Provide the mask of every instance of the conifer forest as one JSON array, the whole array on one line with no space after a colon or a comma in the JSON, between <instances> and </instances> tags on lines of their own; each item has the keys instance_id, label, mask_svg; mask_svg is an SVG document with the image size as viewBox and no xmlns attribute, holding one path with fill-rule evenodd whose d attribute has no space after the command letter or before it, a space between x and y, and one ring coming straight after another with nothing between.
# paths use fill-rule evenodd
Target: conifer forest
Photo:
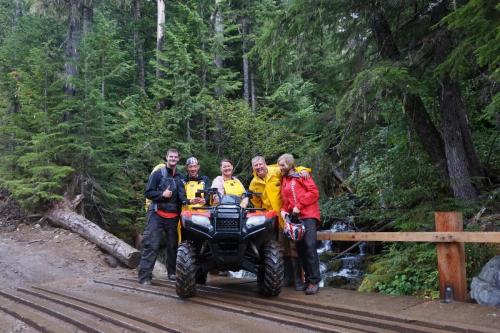
<instances>
[{"instance_id":1,"label":"conifer forest","mask_svg":"<svg viewBox=\"0 0 500 333\"><path fill-rule=\"evenodd\" d=\"M160 162L170 146L181 152L180 168L190 155L199 158L202 173L212 178L220 174L219 161L225 157L234 161L235 173L247 187L252 177L251 157L262 154L270 165L283 153L292 153L300 164L311 168L321 192L322 227L328 229L335 221L348 221L355 230L434 231L434 210L463 211L466 230L486 230L500 226L500 3L492 0L152 0L0 0L0 185L30 213L42 212L65 195L84 195L79 213L128 242L131 233L143 230L145 219L143 190L152 168ZM438 290L435 245L423 243L385 243L377 248L359 290L418 295L432 294ZM499 249L485 244L466 245L468 276L472 277Z\"/></svg>"}]
</instances>

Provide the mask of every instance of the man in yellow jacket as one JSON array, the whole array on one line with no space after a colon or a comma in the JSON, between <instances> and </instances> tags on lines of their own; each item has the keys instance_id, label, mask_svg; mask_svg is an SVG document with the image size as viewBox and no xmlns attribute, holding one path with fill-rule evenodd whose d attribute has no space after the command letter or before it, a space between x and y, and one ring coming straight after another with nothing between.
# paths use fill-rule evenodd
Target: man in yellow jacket
<instances>
[{"instance_id":1,"label":"man in yellow jacket","mask_svg":"<svg viewBox=\"0 0 500 333\"><path fill-rule=\"evenodd\" d=\"M267 165L264 157L260 156L255 156L252 160L253 178L248 189L252 192L261 193L261 196L253 196L251 200L254 207L268 209L280 213L282 205L281 194L281 179L282 177L280 169L277 164L271 165ZM280 214L278 214L280 232L278 234L278 240L284 250L285 270L284 285L291 285L294 281L296 289L303 290L303 285L301 275L301 268L299 264L297 250L295 244L291 241L284 237L283 232L284 222ZM310 177L310 169L302 167L296 167L297 171L299 171L302 177Z\"/></svg>"}]
</instances>

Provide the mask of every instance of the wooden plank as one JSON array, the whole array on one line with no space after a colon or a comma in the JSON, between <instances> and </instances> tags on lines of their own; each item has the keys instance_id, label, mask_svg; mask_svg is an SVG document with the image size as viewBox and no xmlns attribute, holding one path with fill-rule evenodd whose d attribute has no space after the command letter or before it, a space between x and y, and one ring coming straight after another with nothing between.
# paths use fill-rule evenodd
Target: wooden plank
<instances>
[{"instance_id":1,"label":"wooden plank","mask_svg":"<svg viewBox=\"0 0 500 333\"><path fill-rule=\"evenodd\" d=\"M452 287L454 299L458 301L468 301L468 296L466 278L465 256L464 243L436 243L439 277L440 297L445 299L445 288ZM462 213L458 212L435 212L435 223L437 232L458 232L463 231L463 224Z\"/></svg>"},{"instance_id":2,"label":"wooden plank","mask_svg":"<svg viewBox=\"0 0 500 333\"><path fill-rule=\"evenodd\" d=\"M317 240L353 241L373 241L396 242L422 242L451 243L455 242L470 243L500 243L500 232L340 232L321 231L317 233Z\"/></svg>"}]
</instances>

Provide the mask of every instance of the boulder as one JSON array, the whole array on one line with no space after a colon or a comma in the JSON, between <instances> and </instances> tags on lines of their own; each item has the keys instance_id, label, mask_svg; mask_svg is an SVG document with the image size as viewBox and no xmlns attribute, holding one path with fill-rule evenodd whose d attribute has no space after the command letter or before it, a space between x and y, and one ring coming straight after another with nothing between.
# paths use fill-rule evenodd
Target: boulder
<instances>
[{"instance_id":1,"label":"boulder","mask_svg":"<svg viewBox=\"0 0 500 333\"><path fill-rule=\"evenodd\" d=\"M327 262L331 259L337 255L337 254L330 250L331 251L326 251L319 254L319 260L323 262Z\"/></svg>"},{"instance_id":2,"label":"boulder","mask_svg":"<svg viewBox=\"0 0 500 333\"><path fill-rule=\"evenodd\" d=\"M471 285L471 298L475 299L479 304L493 306L500 306L500 254L491 259L483 268L478 276L473 278Z\"/></svg>"},{"instance_id":3,"label":"boulder","mask_svg":"<svg viewBox=\"0 0 500 333\"><path fill-rule=\"evenodd\" d=\"M349 279L343 276L335 276L331 277L327 277L325 280L325 285L332 287L342 287L348 284L349 284Z\"/></svg>"},{"instance_id":4,"label":"boulder","mask_svg":"<svg viewBox=\"0 0 500 333\"><path fill-rule=\"evenodd\" d=\"M327 266L327 271L337 272L338 271L342 268L342 260L338 259L334 259L336 260L332 260L328 261Z\"/></svg>"}]
</instances>

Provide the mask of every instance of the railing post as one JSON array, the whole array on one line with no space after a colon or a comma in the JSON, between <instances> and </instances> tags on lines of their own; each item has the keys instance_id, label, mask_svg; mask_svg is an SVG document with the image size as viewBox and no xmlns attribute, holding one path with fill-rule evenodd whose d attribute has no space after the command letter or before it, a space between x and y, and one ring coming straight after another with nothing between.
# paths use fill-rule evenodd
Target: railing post
<instances>
[{"instance_id":1,"label":"railing post","mask_svg":"<svg viewBox=\"0 0 500 333\"><path fill-rule=\"evenodd\" d=\"M436 243L439 277L440 297L444 299L446 286L451 286L453 289L455 301L467 301L468 299L466 276L465 258L464 243ZM437 232L452 232L463 231L463 222L462 213L458 212L435 212L435 224Z\"/></svg>"}]
</instances>

